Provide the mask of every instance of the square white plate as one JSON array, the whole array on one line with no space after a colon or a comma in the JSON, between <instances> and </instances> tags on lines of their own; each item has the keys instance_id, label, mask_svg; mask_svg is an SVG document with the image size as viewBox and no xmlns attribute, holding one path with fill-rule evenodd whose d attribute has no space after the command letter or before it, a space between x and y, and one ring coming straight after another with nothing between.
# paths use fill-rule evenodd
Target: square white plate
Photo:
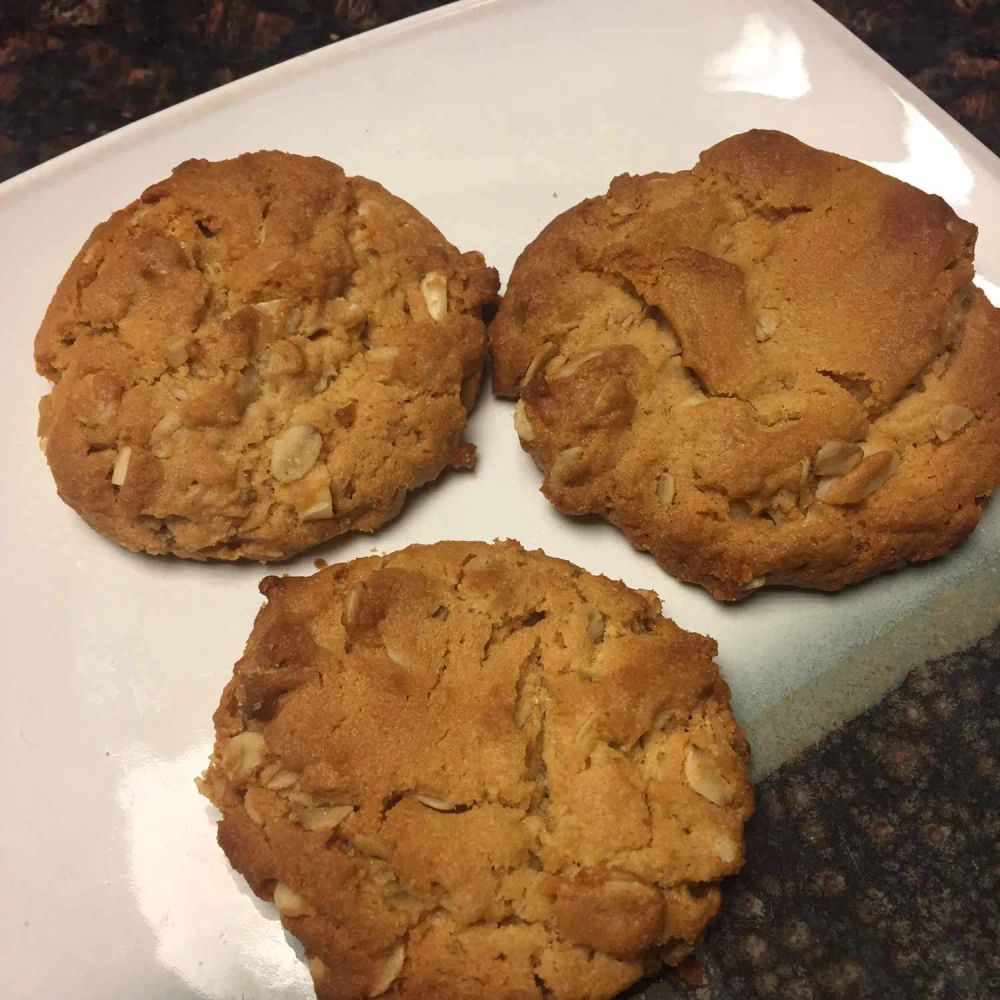
<instances>
[{"instance_id":1,"label":"square white plate","mask_svg":"<svg viewBox=\"0 0 1000 1000\"><path fill-rule=\"evenodd\" d=\"M99 538L59 501L35 441L36 403L45 386L30 374L33 335L55 285L92 226L189 156L220 158L264 147L322 155L382 182L426 213L459 247L481 249L505 277L519 251L555 213L605 188L616 173L682 169L719 138L754 126L781 128L810 143L861 159L937 193L982 227L978 263L984 286L995 296L1000 278L1000 192L996 158L816 6L783 0L467 0L301 57L116 132L0 186L1 294L6 320L2 373L2 507L7 571L1 586L8 645L2 679L0 742L9 788L0 836L3 894L1 929L5 995L21 998L307 998L308 975L287 944L271 909L256 902L214 844L214 825L192 782L209 755L212 713L259 604L260 566L204 566L132 555ZM664 596L665 611L683 625L716 636L738 714L749 730L759 773L826 728L871 703L912 664L985 634L1000 618L1000 509L996 503L971 540L947 558L833 595L767 591L736 607L721 606L697 589L675 583L612 528L563 519L536 492L540 478L514 438L509 405L484 397L471 423L481 462L474 474L452 474L420 496L384 532L329 545L287 568L305 574L317 555L333 561L435 539L511 537Z\"/></svg>"}]
</instances>

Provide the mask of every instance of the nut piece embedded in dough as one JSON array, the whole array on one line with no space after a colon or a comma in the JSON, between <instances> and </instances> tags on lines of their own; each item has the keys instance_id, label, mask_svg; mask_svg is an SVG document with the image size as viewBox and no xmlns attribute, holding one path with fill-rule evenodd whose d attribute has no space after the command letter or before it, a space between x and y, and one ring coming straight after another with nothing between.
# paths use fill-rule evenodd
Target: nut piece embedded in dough
<instances>
[{"instance_id":1,"label":"nut piece embedded in dough","mask_svg":"<svg viewBox=\"0 0 1000 1000\"><path fill-rule=\"evenodd\" d=\"M973 411L967 407L959 404L949 403L942 407L935 420L935 432L938 439L943 442L948 440L969 423L974 417Z\"/></svg>"},{"instance_id":2,"label":"nut piece embedded in dough","mask_svg":"<svg viewBox=\"0 0 1000 1000\"><path fill-rule=\"evenodd\" d=\"M687 749L684 761L684 773L687 783L696 793L716 805L722 806L732 801L732 791L724 779L712 754L703 748L691 745Z\"/></svg>"},{"instance_id":3,"label":"nut piece embedded in dough","mask_svg":"<svg viewBox=\"0 0 1000 1000\"><path fill-rule=\"evenodd\" d=\"M388 364L398 358L400 352L398 347L392 346L383 346L369 349L366 354L366 358L370 363L383 364Z\"/></svg>"},{"instance_id":4,"label":"nut piece embedded in dough","mask_svg":"<svg viewBox=\"0 0 1000 1000\"><path fill-rule=\"evenodd\" d=\"M188 346L186 342L182 340L177 340L168 345L166 352L166 358L169 365L173 368L177 368L184 364L188 359Z\"/></svg>"},{"instance_id":5,"label":"nut piece embedded in dough","mask_svg":"<svg viewBox=\"0 0 1000 1000\"><path fill-rule=\"evenodd\" d=\"M291 917L308 915L314 912L312 908L299 894L280 881L275 884L273 892L273 901L282 916L287 916Z\"/></svg>"},{"instance_id":6,"label":"nut piece embedded in dough","mask_svg":"<svg viewBox=\"0 0 1000 1000\"><path fill-rule=\"evenodd\" d=\"M150 434L149 443L154 446L166 437L172 434L181 427L181 419L178 411L171 411L164 415L153 428Z\"/></svg>"},{"instance_id":7,"label":"nut piece embedded in dough","mask_svg":"<svg viewBox=\"0 0 1000 1000\"><path fill-rule=\"evenodd\" d=\"M280 761L275 761L261 768L259 779L264 787L271 790L283 790L291 787L299 781L300 775L295 772L285 768Z\"/></svg>"},{"instance_id":8,"label":"nut piece embedded in dough","mask_svg":"<svg viewBox=\"0 0 1000 1000\"><path fill-rule=\"evenodd\" d=\"M364 834L356 834L353 838L354 847L362 854L384 860L388 860L392 855L392 849L382 841L375 837Z\"/></svg>"},{"instance_id":9,"label":"nut piece embedded in dough","mask_svg":"<svg viewBox=\"0 0 1000 1000\"><path fill-rule=\"evenodd\" d=\"M225 773L233 780L242 780L254 773L263 761L266 749L263 734L251 731L244 731L231 738L226 744L222 752L221 765Z\"/></svg>"},{"instance_id":10,"label":"nut piece embedded in dough","mask_svg":"<svg viewBox=\"0 0 1000 1000\"><path fill-rule=\"evenodd\" d=\"M345 627L350 629L359 624L365 597L364 584L360 583L349 589L342 614L342 621Z\"/></svg>"},{"instance_id":11,"label":"nut piece embedded in dough","mask_svg":"<svg viewBox=\"0 0 1000 1000\"><path fill-rule=\"evenodd\" d=\"M299 519L304 522L327 519L333 517L333 504L329 484L324 484L317 492L311 503L299 512Z\"/></svg>"},{"instance_id":12,"label":"nut piece embedded in dough","mask_svg":"<svg viewBox=\"0 0 1000 1000\"><path fill-rule=\"evenodd\" d=\"M563 484L572 481L577 466L584 453L581 446L572 446L562 451L555 459L551 466L550 475L552 481L558 484Z\"/></svg>"},{"instance_id":13,"label":"nut piece embedded in dough","mask_svg":"<svg viewBox=\"0 0 1000 1000\"><path fill-rule=\"evenodd\" d=\"M274 478L283 483L290 483L298 480L305 476L315 464L322 448L323 438L317 428L307 425L293 425L278 435L272 446L271 471Z\"/></svg>"},{"instance_id":14,"label":"nut piece embedded in dough","mask_svg":"<svg viewBox=\"0 0 1000 1000\"><path fill-rule=\"evenodd\" d=\"M844 476L821 478L816 489L816 498L828 504L837 505L853 504L860 502L875 492L895 473L900 463L900 456L894 452L883 450L868 455L853 469Z\"/></svg>"},{"instance_id":15,"label":"nut piece embedded in dough","mask_svg":"<svg viewBox=\"0 0 1000 1000\"><path fill-rule=\"evenodd\" d=\"M334 829L354 811L354 807L349 805L339 806L319 806L300 810L293 814L291 818L308 831L327 830Z\"/></svg>"},{"instance_id":16,"label":"nut piece embedded in dough","mask_svg":"<svg viewBox=\"0 0 1000 1000\"><path fill-rule=\"evenodd\" d=\"M738 846L734 840L726 834L719 834L715 839L715 849L716 853L722 862L729 864L736 860L738 853Z\"/></svg>"},{"instance_id":17,"label":"nut piece embedded in dough","mask_svg":"<svg viewBox=\"0 0 1000 1000\"><path fill-rule=\"evenodd\" d=\"M369 349L365 354L365 358L372 371L373 376L379 383L386 384L399 378L400 372L400 349L395 346L383 346Z\"/></svg>"},{"instance_id":18,"label":"nut piece embedded in dough","mask_svg":"<svg viewBox=\"0 0 1000 1000\"><path fill-rule=\"evenodd\" d=\"M127 475L132 452L131 447L125 446L119 450L113 468L111 478L111 482L113 486L120 487L125 483Z\"/></svg>"},{"instance_id":19,"label":"nut piece embedded in dough","mask_svg":"<svg viewBox=\"0 0 1000 1000\"><path fill-rule=\"evenodd\" d=\"M817 475L823 477L844 475L860 463L863 457L863 449L858 444L841 440L834 440L826 443L816 453L813 467Z\"/></svg>"},{"instance_id":20,"label":"nut piece embedded in dough","mask_svg":"<svg viewBox=\"0 0 1000 1000\"><path fill-rule=\"evenodd\" d=\"M264 826L264 816L249 795L244 800L243 807L248 817L258 826Z\"/></svg>"},{"instance_id":21,"label":"nut piece embedded in dough","mask_svg":"<svg viewBox=\"0 0 1000 1000\"><path fill-rule=\"evenodd\" d=\"M89 428L108 424L116 414L123 390L122 386L116 378L105 372L96 372L85 376L77 382L72 391L73 411L80 422Z\"/></svg>"},{"instance_id":22,"label":"nut piece embedded in dough","mask_svg":"<svg viewBox=\"0 0 1000 1000\"><path fill-rule=\"evenodd\" d=\"M265 374L269 376L296 375L303 370L305 363L302 353L295 344L287 340L280 340L270 345L266 358Z\"/></svg>"},{"instance_id":23,"label":"nut piece embedded in dough","mask_svg":"<svg viewBox=\"0 0 1000 1000\"><path fill-rule=\"evenodd\" d=\"M669 472L665 472L656 480L656 493L657 497L663 505L668 506L672 504L675 496L675 480L673 475Z\"/></svg>"},{"instance_id":24,"label":"nut piece embedded in dough","mask_svg":"<svg viewBox=\"0 0 1000 1000\"><path fill-rule=\"evenodd\" d=\"M768 310L761 313L758 318L755 330L755 338L758 343L763 343L769 340L773 335L777 328L778 323L777 314L773 311Z\"/></svg>"},{"instance_id":25,"label":"nut piece embedded in dough","mask_svg":"<svg viewBox=\"0 0 1000 1000\"><path fill-rule=\"evenodd\" d=\"M420 283L420 290L432 319L439 321L446 315L448 306L447 277L440 272L429 272Z\"/></svg>"},{"instance_id":26,"label":"nut piece embedded in dough","mask_svg":"<svg viewBox=\"0 0 1000 1000\"><path fill-rule=\"evenodd\" d=\"M298 331L303 315L303 311L301 307L296 306L289 311L286 322L286 333L293 334Z\"/></svg>"},{"instance_id":27,"label":"nut piece embedded in dough","mask_svg":"<svg viewBox=\"0 0 1000 1000\"><path fill-rule=\"evenodd\" d=\"M520 383L522 389L531 382L539 372L558 352L556 345L550 342L546 342L536 353L532 359Z\"/></svg>"},{"instance_id":28,"label":"nut piece embedded in dough","mask_svg":"<svg viewBox=\"0 0 1000 1000\"><path fill-rule=\"evenodd\" d=\"M588 613L587 634L592 641L597 642L601 640L605 633L607 619L601 612L591 607Z\"/></svg>"},{"instance_id":29,"label":"nut piece embedded in dough","mask_svg":"<svg viewBox=\"0 0 1000 1000\"><path fill-rule=\"evenodd\" d=\"M515 430L519 438L522 442L531 443L534 439L534 429L526 414L523 400L518 400L514 408L514 424Z\"/></svg>"},{"instance_id":30,"label":"nut piece embedded in dough","mask_svg":"<svg viewBox=\"0 0 1000 1000\"><path fill-rule=\"evenodd\" d=\"M315 983L322 981L326 976L328 971L324 962L316 956L309 959L308 966L311 977Z\"/></svg>"},{"instance_id":31,"label":"nut piece embedded in dough","mask_svg":"<svg viewBox=\"0 0 1000 1000\"><path fill-rule=\"evenodd\" d=\"M564 380L574 375L585 365L590 361L604 353L604 350L595 350L569 360L555 373L548 380L554 382Z\"/></svg>"},{"instance_id":32,"label":"nut piece embedded in dough","mask_svg":"<svg viewBox=\"0 0 1000 1000\"><path fill-rule=\"evenodd\" d=\"M168 458L173 454L176 442L172 438L181 428L181 419L179 413L175 411L171 411L162 417L151 431L149 440L150 450L155 457L162 459Z\"/></svg>"},{"instance_id":33,"label":"nut piece embedded in dough","mask_svg":"<svg viewBox=\"0 0 1000 1000\"><path fill-rule=\"evenodd\" d=\"M458 807L454 803L438 798L417 793L414 797L425 806L439 812L454 812Z\"/></svg>"},{"instance_id":34,"label":"nut piece embedded in dough","mask_svg":"<svg viewBox=\"0 0 1000 1000\"><path fill-rule=\"evenodd\" d=\"M375 979L368 996L372 998L380 996L386 992L399 975L405 962L406 948L404 943L400 942L393 950L385 960Z\"/></svg>"}]
</instances>

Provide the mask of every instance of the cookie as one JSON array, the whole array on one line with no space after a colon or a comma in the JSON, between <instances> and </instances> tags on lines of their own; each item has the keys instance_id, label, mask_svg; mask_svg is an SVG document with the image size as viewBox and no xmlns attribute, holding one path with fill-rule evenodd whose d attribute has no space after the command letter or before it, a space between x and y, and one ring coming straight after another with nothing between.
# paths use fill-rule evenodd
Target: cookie
<instances>
[{"instance_id":1,"label":"cookie","mask_svg":"<svg viewBox=\"0 0 1000 1000\"><path fill-rule=\"evenodd\" d=\"M744 824L752 809L745 739L729 711L729 692L712 659L717 645L662 618L657 598L512 543L443 542L329 567L311 577L264 579L265 604L215 715L217 743L200 787L222 812L217 838L231 862L260 897L275 901L285 927L304 944L318 998L329 1000L367 997L592 1000L611 997L637 980L688 955L720 905L719 880L742 866Z\"/></svg>"},{"instance_id":2,"label":"cookie","mask_svg":"<svg viewBox=\"0 0 1000 1000\"><path fill-rule=\"evenodd\" d=\"M693 171L615 178L606 195L583 202L555 219L520 256L490 334L496 393L519 397L514 422L523 444L545 473L543 492L563 513L602 515L680 580L698 583L718 599L735 600L768 583L834 590L877 573L944 554L974 528L1000 478L1000 313L972 283L975 227L957 217L945 202L857 162L809 147L780 132L752 131L724 141L703 153Z\"/></svg>"},{"instance_id":3,"label":"cookie","mask_svg":"<svg viewBox=\"0 0 1000 1000\"><path fill-rule=\"evenodd\" d=\"M189 161L95 229L62 280L35 339L36 368L55 385L40 407L40 435L60 496L94 528L131 550L196 559L281 559L349 530L372 531L398 513L408 492L437 477L445 468L471 466L475 451L461 436L476 395L486 349L481 312L496 301L497 276L478 253L460 254L417 210L368 179L346 176L340 167L320 158L261 151L223 162Z\"/></svg>"}]
</instances>

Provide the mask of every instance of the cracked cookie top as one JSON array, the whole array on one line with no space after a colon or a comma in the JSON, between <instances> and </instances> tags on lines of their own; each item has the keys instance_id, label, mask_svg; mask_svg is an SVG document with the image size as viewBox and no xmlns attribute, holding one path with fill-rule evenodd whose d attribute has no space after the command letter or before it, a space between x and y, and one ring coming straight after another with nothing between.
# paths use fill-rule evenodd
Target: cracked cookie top
<instances>
[{"instance_id":1,"label":"cracked cookie top","mask_svg":"<svg viewBox=\"0 0 1000 1000\"><path fill-rule=\"evenodd\" d=\"M617 177L606 195L583 202L555 219L520 256L490 334L497 394L519 396L514 422L522 443L545 472L543 492L562 512L602 514L682 581L698 582L719 599L737 599L767 583L835 589L882 571L946 552L974 527L1000 478L1000 313L972 283L975 227L959 219L943 201L849 159L816 150L778 132L752 131L726 140L705 152L691 172Z\"/></svg>"},{"instance_id":2,"label":"cracked cookie top","mask_svg":"<svg viewBox=\"0 0 1000 1000\"><path fill-rule=\"evenodd\" d=\"M40 436L61 497L95 528L130 549L200 559L281 559L350 529L372 531L398 513L407 492L437 477L446 466L470 466L475 452L461 437L477 391L486 347L481 311L496 300L497 278L478 253L460 254L419 212L372 181L350 176L323 159L262 151L222 162L190 161L96 228L64 276L36 337L37 369L55 384L41 404Z\"/></svg>"},{"instance_id":3,"label":"cracked cookie top","mask_svg":"<svg viewBox=\"0 0 1000 1000\"><path fill-rule=\"evenodd\" d=\"M743 826L752 809L745 740L729 709L729 692L712 659L716 643L662 618L657 598L511 543L444 542L333 566L307 578L267 578L260 586L267 599L215 716L217 743L200 788L223 811L217 835L226 855L259 896L273 900L287 929L303 942L318 996L324 1000L385 996L405 998L607 998L689 953L720 905L719 880L743 863Z\"/></svg>"}]
</instances>

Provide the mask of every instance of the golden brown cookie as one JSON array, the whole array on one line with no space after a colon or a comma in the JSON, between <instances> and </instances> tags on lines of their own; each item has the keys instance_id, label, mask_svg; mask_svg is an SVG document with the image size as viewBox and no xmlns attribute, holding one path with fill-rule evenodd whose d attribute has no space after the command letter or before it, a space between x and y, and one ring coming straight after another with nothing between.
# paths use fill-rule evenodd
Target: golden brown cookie
<instances>
[{"instance_id":1,"label":"golden brown cookie","mask_svg":"<svg viewBox=\"0 0 1000 1000\"><path fill-rule=\"evenodd\" d=\"M372 531L397 514L408 492L437 477L448 466L470 466L475 450L461 440L469 408L476 397L485 351L481 311L495 302L497 278L478 253L461 254L417 211L376 184L319 158L264 151L221 162L189 161L95 230L64 276L36 337L37 369L55 384L41 404L40 434L60 495L93 527L130 549L197 559L281 559L348 530Z\"/></svg>"},{"instance_id":2,"label":"golden brown cookie","mask_svg":"<svg viewBox=\"0 0 1000 1000\"><path fill-rule=\"evenodd\" d=\"M267 599L215 716L217 744L200 788L222 810L218 842L257 894L276 903L286 928L303 942L320 1000L369 997L599 1000L688 955L720 905L719 881L743 864L743 825L752 809L745 740L729 709L729 692L712 659L716 644L661 617L658 598L512 543L444 542L332 566L308 578L266 578L260 587Z\"/></svg>"},{"instance_id":3,"label":"golden brown cookie","mask_svg":"<svg viewBox=\"0 0 1000 1000\"><path fill-rule=\"evenodd\" d=\"M699 583L717 598L734 600L767 583L834 590L879 572L945 553L974 528L1000 478L1000 313L972 283L976 228L958 218L945 202L854 161L811 148L780 132L751 131L706 150L693 171L616 178L605 196L585 201L554 220L520 256L490 334L497 394L520 397L514 420L523 445L546 473L542 492L566 514L600 513L679 579Z\"/></svg>"}]
</instances>

